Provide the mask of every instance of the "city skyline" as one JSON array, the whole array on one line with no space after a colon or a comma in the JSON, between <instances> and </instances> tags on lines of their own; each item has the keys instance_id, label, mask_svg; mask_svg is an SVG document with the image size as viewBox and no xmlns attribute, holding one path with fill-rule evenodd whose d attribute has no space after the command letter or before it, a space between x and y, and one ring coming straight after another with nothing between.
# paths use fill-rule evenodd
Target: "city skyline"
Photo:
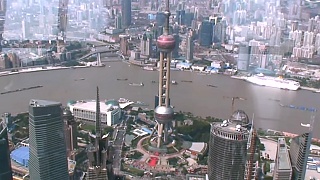
<instances>
[{"instance_id":1,"label":"city skyline","mask_svg":"<svg viewBox=\"0 0 320 180\"><path fill-rule=\"evenodd\" d=\"M99 179L103 180L127 177L135 179L172 178L179 180L252 179L304 179L317 180L320 170L320 160L316 155L320 153L319 132L315 131L320 125L315 118L318 114L320 93L320 3L301 0L259 0L255 1L239 0L209 0L202 2L194 0L185 1L171 0L158 1L150 0L99 0L94 2L87 0L28 0L12 1L0 0L1 31L0 84L3 89L0 93L3 104L0 109L3 114L0 121L8 127L0 129L3 145L0 150L6 153L0 158L8 160L12 170L5 171L9 178L38 179ZM18 113L26 111L26 101L30 103L28 113ZM96 86L96 94L91 93L92 85ZM250 120L247 114L255 114ZM305 118L311 114L311 121Z\"/></svg>"}]
</instances>

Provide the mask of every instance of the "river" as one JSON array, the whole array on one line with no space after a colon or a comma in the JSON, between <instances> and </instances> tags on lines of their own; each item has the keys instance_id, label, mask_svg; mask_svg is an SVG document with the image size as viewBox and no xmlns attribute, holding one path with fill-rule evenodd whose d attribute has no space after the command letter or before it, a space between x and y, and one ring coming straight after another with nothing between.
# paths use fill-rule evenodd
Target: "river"
<instances>
[{"instance_id":1,"label":"river","mask_svg":"<svg viewBox=\"0 0 320 180\"><path fill-rule=\"evenodd\" d=\"M180 84L176 85L171 85L171 104L175 106L175 110L189 112L202 117L211 116L222 118L228 118L231 113L231 99L224 97L232 97L236 96L248 99L235 102L235 109L241 109L245 111L251 119L254 112L254 125L259 128L280 130L295 133L302 133L308 129L300 126L300 123L309 123L311 114L308 112L281 107L276 100L280 100L281 104L290 104L309 107L314 107L319 109L320 95L312 92L303 90L295 91L287 91L283 90L257 86L246 82L221 75L199 75L198 73L190 72L172 71L172 80L175 80ZM158 71L146 71L138 67L121 62L107 62L105 67L99 67L49 71L17 74L9 76L0 77L0 92L11 90L40 85L44 87L25 91L0 95L0 112L10 112L14 114L28 110L28 104L30 99L44 99L58 101L65 104L70 100L91 99L95 98L95 86L100 86L100 99L117 99L121 97L136 101L142 101L150 104L151 109L154 105L154 97L157 93L157 84L150 81L158 81ZM314 136L319 138L320 134L318 130L320 126L318 118L316 117L314 128ZM143 82L145 87L128 86L131 82L136 83ZM128 78L128 81L117 81L116 78ZM193 81L192 83L186 82L181 82L181 80L189 80ZM217 88L207 86L208 83L217 86ZM77 81L74 79L85 78L85 80Z\"/></svg>"}]
</instances>

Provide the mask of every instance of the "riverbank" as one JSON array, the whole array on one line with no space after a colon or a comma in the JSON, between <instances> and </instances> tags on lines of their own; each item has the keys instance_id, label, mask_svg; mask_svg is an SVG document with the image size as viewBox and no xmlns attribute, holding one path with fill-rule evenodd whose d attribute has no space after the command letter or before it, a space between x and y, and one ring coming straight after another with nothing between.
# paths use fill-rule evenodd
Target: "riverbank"
<instances>
[{"instance_id":1,"label":"riverbank","mask_svg":"<svg viewBox=\"0 0 320 180\"><path fill-rule=\"evenodd\" d=\"M315 93L320 93L320 89L309 87L304 86L300 86L300 89L303 90L311 91ZM231 78L235 79L244 80L246 79L242 76L231 76Z\"/></svg>"},{"instance_id":2,"label":"riverbank","mask_svg":"<svg viewBox=\"0 0 320 180\"><path fill-rule=\"evenodd\" d=\"M17 71L11 72L13 71L6 71L0 72L0 77L2 76L6 76L19 74L24 73L30 73L34 72L47 71L59 70L68 69L85 68L94 67L99 67L97 66L74 66L70 67L60 66L46 66L42 67L35 67L23 69L21 69Z\"/></svg>"}]
</instances>

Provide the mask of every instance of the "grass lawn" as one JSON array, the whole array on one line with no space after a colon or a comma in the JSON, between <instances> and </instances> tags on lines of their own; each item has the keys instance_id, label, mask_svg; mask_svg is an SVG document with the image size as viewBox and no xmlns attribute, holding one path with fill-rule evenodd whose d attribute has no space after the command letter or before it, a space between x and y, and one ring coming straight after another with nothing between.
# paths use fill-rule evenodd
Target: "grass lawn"
<instances>
[{"instance_id":1,"label":"grass lawn","mask_svg":"<svg viewBox=\"0 0 320 180\"><path fill-rule=\"evenodd\" d=\"M144 175L144 171L136 168L130 167L125 165L123 169L123 170L138 176L143 176Z\"/></svg>"},{"instance_id":2,"label":"grass lawn","mask_svg":"<svg viewBox=\"0 0 320 180\"><path fill-rule=\"evenodd\" d=\"M95 125L93 124L83 124L85 125L81 125L81 129L82 129L92 132L90 131L95 130Z\"/></svg>"}]
</instances>

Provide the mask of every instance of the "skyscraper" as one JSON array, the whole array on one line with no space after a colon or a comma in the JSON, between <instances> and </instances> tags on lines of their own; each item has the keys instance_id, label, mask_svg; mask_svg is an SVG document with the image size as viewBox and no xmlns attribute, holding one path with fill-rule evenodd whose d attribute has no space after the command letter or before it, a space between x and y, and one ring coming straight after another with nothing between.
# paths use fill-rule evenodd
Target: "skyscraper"
<instances>
[{"instance_id":1,"label":"skyscraper","mask_svg":"<svg viewBox=\"0 0 320 180\"><path fill-rule=\"evenodd\" d=\"M225 121L221 123L215 123L211 124L211 129L209 145L208 172L208 176L210 180L220 180L238 179L236 180L244 179L245 168L247 152L247 144L249 136L249 128L248 130L249 121L248 117L243 111L239 110L232 115L230 119Z\"/></svg>"},{"instance_id":2,"label":"skyscraper","mask_svg":"<svg viewBox=\"0 0 320 180\"><path fill-rule=\"evenodd\" d=\"M0 19L1 17L0 26L0 42L2 42L3 38L4 29L6 16L7 4L7 0L0 0ZM0 43L0 53L2 50L2 46Z\"/></svg>"},{"instance_id":3,"label":"skyscraper","mask_svg":"<svg viewBox=\"0 0 320 180\"><path fill-rule=\"evenodd\" d=\"M159 73L159 84L158 97L156 97L158 100L158 105L154 111L155 115L155 119L157 123L155 128L150 137L151 138L157 129L156 150L163 152L164 148L162 146L168 143L168 131L170 122L173 120L174 111L170 104L169 94L170 86L170 65L172 57L172 52L176 45L175 38L171 35L169 35L169 18L171 14L169 7L169 0L166 0L166 7L164 13L166 17L166 21L164 29L164 34L157 38L157 47L160 52Z\"/></svg>"},{"instance_id":4,"label":"skyscraper","mask_svg":"<svg viewBox=\"0 0 320 180\"><path fill-rule=\"evenodd\" d=\"M122 29L122 21L121 23L122 16L119 14L118 14L115 21L115 28L118 29Z\"/></svg>"},{"instance_id":5,"label":"skyscraper","mask_svg":"<svg viewBox=\"0 0 320 180\"><path fill-rule=\"evenodd\" d=\"M70 159L75 160L74 151L77 147L77 125L71 112L69 109L64 109L63 112L64 129L65 135L65 140L67 152L67 155Z\"/></svg>"},{"instance_id":6,"label":"skyscraper","mask_svg":"<svg viewBox=\"0 0 320 180\"><path fill-rule=\"evenodd\" d=\"M120 41L120 53L121 51L122 55L127 56L128 54L129 49L129 45L128 41L130 37L129 35L119 35Z\"/></svg>"},{"instance_id":7,"label":"skyscraper","mask_svg":"<svg viewBox=\"0 0 320 180\"><path fill-rule=\"evenodd\" d=\"M97 88L96 111L95 130L95 134L94 136L93 134L91 138L92 142L90 145L87 150L88 162L88 180L107 180L108 178L107 161L107 157L108 143L106 138L102 137L101 127L100 112L99 90L98 86Z\"/></svg>"},{"instance_id":8,"label":"skyscraper","mask_svg":"<svg viewBox=\"0 0 320 180\"><path fill-rule=\"evenodd\" d=\"M186 54L186 60L188 61L192 61L193 59L194 44L192 36L189 35L187 38Z\"/></svg>"},{"instance_id":9,"label":"skyscraper","mask_svg":"<svg viewBox=\"0 0 320 180\"><path fill-rule=\"evenodd\" d=\"M199 40L200 46L204 46L207 47L212 45L213 33L213 28L214 26L212 22L207 21L203 21L201 24L199 31Z\"/></svg>"},{"instance_id":10,"label":"skyscraper","mask_svg":"<svg viewBox=\"0 0 320 180\"><path fill-rule=\"evenodd\" d=\"M289 154L286 143L285 138L278 138L277 148L277 152L275 162L274 170L273 175L273 179L276 180L291 180L292 176L292 169Z\"/></svg>"},{"instance_id":11,"label":"skyscraper","mask_svg":"<svg viewBox=\"0 0 320 180\"><path fill-rule=\"evenodd\" d=\"M122 27L122 28L126 28L131 25L131 17L132 19L131 10L131 0L121 0L121 12L122 16L121 14L122 20L121 19Z\"/></svg>"},{"instance_id":12,"label":"skyscraper","mask_svg":"<svg viewBox=\"0 0 320 180\"><path fill-rule=\"evenodd\" d=\"M289 152L292 166L293 171L292 178L294 180L304 180L305 178L306 169L307 161L310 149L311 140L312 138L312 133L310 132L308 132L301 135L294 137L291 141L290 148Z\"/></svg>"},{"instance_id":13,"label":"skyscraper","mask_svg":"<svg viewBox=\"0 0 320 180\"><path fill-rule=\"evenodd\" d=\"M42 100L31 100L29 104L29 145L30 149L29 168L30 178L33 180L55 180L59 179L64 180L68 179L68 167L66 150L64 133L63 129L63 125L61 103L57 102Z\"/></svg>"},{"instance_id":14,"label":"skyscraper","mask_svg":"<svg viewBox=\"0 0 320 180\"><path fill-rule=\"evenodd\" d=\"M239 50L239 54L237 64L237 69L240 71L247 71L249 67L250 61L251 46L244 45L240 45Z\"/></svg>"},{"instance_id":15,"label":"skyscraper","mask_svg":"<svg viewBox=\"0 0 320 180\"><path fill-rule=\"evenodd\" d=\"M145 56L150 57L152 53L152 35L148 33L149 34L144 33L141 40L140 46L141 54Z\"/></svg>"},{"instance_id":16,"label":"skyscraper","mask_svg":"<svg viewBox=\"0 0 320 180\"><path fill-rule=\"evenodd\" d=\"M147 35L145 32L142 36L140 43L140 46L141 54L144 55L146 54L146 47Z\"/></svg>"},{"instance_id":17,"label":"skyscraper","mask_svg":"<svg viewBox=\"0 0 320 180\"><path fill-rule=\"evenodd\" d=\"M1 162L0 171L0 180L12 180L12 172L11 167L10 154L8 138L7 129L6 125L4 122L0 122L0 164Z\"/></svg>"},{"instance_id":18,"label":"skyscraper","mask_svg":"<svg viewBox=\"0 0 320 180\"><path fill-rule=\"evenodd\" d=\"M179 52L180 38L179 34L173 34L173 36L175 40L175 46L172 52L172 58L178 58L179 56Z\"/></svg>"},{"instance_id":19,"label":"skyscraper","mask_svg":"<svg viewBox=\"0 0 320 180\"><path fill-rule=\"evenodd\" d=\"M256 131L254 127L253 126L253 122L252 120L250 132L248 139L247 146L247 159L245 167L245 180L260 179L260 177L262 174L260 170L261 170L259 162L260 160L260 150L258 146L257 145L258 136Z\"/></svg>"}]
</instances>

